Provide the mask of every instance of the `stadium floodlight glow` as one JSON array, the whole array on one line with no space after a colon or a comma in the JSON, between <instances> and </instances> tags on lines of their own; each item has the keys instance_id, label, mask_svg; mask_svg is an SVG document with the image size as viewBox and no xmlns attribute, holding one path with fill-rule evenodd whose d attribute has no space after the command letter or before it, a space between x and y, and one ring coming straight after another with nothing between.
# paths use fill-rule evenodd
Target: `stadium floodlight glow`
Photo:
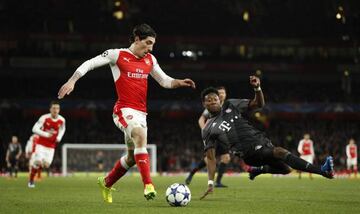
<instances>
[{"instance_id":1,"label":"stadium floodlight glow","mask_svg":"<svg viewBox=\"0 0 360 214\"><path fill-rule=\"evenodd\" d=\"M337 19L341 19L342 17L342 15L338 12L336 15L336 17Z\"/></svg>"},{"instance_id":2,"label":"stadium floodlight glow","mask_svg":"<svg viewBox=\"0 0 360 214\"><path fill-rule=\"evenodd\" d=\"M172 52L169 54L170 58L174 58L175 56L174 52Z\"/></svg>"},{"instance_id":3,"label":"stadium floodlight glow","mask_svg":"<svg viewBox=\"0 0 360 214\"><path fill-rule=\"evenodd\" d=\"M250 17L248 10L247 12L246 10L243 14L243 20L247 22L249 21Z\"/></svg>"},{"instance_id":4,"label":"stadium floodlight glow","mask_svg":"<svg viewBox=\"0 0 360 214\"><path fill-rule=\"evenodd\" d=\"M121 1L115 1L115 6L119 7L121 5Z\"/></svg>"},{"instance_id":5,"label":"stadium floodlight glow","mask_svg":"<svg viewBox=\"0 0 360 214\"><path fill-rule=\"evenodd\" d=\"M349 76L350 74L351 73L347 70L344 71L344 76Z\"/></svg>"},{"instance_id":6,"label":"stadium floodlight glow","mask_svg":"<svg viewBox=\"0 0 360 214\"><path fill-rule=\"evenodd\" d=\"M124 18L124 13L123 12L119 10L120 11L115 11L113 14L113 15L116 19L120 20Z\"/></svg>"}]
</instances>

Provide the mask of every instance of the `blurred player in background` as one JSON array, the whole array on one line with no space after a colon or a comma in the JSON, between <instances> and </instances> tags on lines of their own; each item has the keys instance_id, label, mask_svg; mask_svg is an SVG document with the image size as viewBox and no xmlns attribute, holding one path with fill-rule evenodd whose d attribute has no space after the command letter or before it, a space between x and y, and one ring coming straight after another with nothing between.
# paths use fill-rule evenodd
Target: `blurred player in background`
<instances>
[{"instance_id":1,"label":"blurred player in background","mask_svg":"<svg viewBox=\"0 0 360 214\"><path fill-rule=\"evenodd\" d=\"M6 155L6 161L7 165L10 175L11 179L13 176L13 172L15 173L14 177L17 178L18 170L19 169L18 165L19 159L22 153L22 149L21 145L18 140L18 137L16 136L12 136L11 142L9 144Z\"/></svg>"},{"instance_id":2,"label":"blurred player in background","mask_svg":"<svg viewBox=\"0 0 360 214\"><path fill-rule=\"evenodd\" d=\"M205 127L202 131L202 135L206 151L208 172L208 188L201 199L213 191L214 187L214 181L216 166L215 149L218 143L228 145L235 155L239 156L244 159L245 163L252 166L257 166L249 168L249 176L252 181L257 176L264 173L279 174L287 174L291 171L289 166L294 169L319 174L327 178L333 178L333 158L330 156L326 158L326 163L322 166L315 166L292 154L284 148L273 146L270 140L266 137L264 133L252 126L244 116L247 112L255 108L263 107L265 104L264 97L260 85L260 79L254 76L250 76L250 83L253 87L255 92L255 98L251 100L245 99L227 99L221 107L218 92L215 88L206 88L201 94L203 105L213 116L207 123Z\"/></svg>"},{"instance_id":3,"label":"blurred player in background","mask_svg":"<svg viewBox=\"0 0 360 214\"><path fill-rule=\"evenodd\" d=\"M124 132L125 140L128 151L127 155L121 157L107 177L99 177L98 182L103 194L103 198L105 202L112 203L112 185L122 177L130 168L136 164L141 175L144 186L144 195L147 200L152 199L157 195L150 175L150 165L149 156L146 148L147 144L147 124L146 120L147 114L147 92L148 76L151 75L162 87L167 88L190 87L195 88L195 83L190 79L174 79L165 74L159 65L155 57L150 53L153 49L156 38L156 33L148 24L142 24L135 27L131 33L130 40L131 44L129 48L115 49L110 49L99 55L85 62L75 71L73 75L60 89L58 94L60 99L72 92L77 81L89 71L101 66L109 65L113 75L118 98L113 110L113 119L116 126Z\"/></svg>"},{"instance_id":4,"label":"blurred player in background","mask_svg":"<svg viewBox=\"0 0 360 214\"><path fill-rule=\"evenodd\" d=\"M31 159L32 156L35 151L36 147L36 142L38 141L39 137L39 135L34 134L32 135L31 135L25 147L25 156L26 158L29 162L29 172L30 172L32 164ZM41 167L39 167L37 174L37 175L36 179L39 180L41 179Z\"/></svg>"},{"instance_id":5,"label":"blurred player in background","mask_svg":"<svg viewBox=\"0 0 360 214\"><path fill-rule=\"evenodd\" d=\"M352 170L356 179L358 170L357 165L357 146L355 143L355 141L352 137L349 141L348 145L346 146L347 164L347 173L349 174L349 178L351 174L351 170Z\"/></svg>"},{"instance_id":6,"label":"blurred player in background","mask_svg":"<svg viewBox=\"0 0 360 214\"><path fill-rule=\"evenodd\" d=\"M310 138L310 134L309 133L305 133L302 140L301 139L298 145L298 149L297 149L300 155L300 158L312 164L315 157L313 142ZM298 171L299 175L299 179L301 179L301 171ZM313 179L311 173L309 173L310 180L311 179Z\"/></svg>"},{"instance_id":7,"label":"blurred player in background","mask_svg":"<svg viewBox=\"0 0 360 214\"><path fill-rule=\"evenodd\" d=\"M222 184L221 179L222 181L223 174L225 173L227 164L230 162L230 157L229 150L228 146L221 145L217 145L216 150L216 156L220 156L220 163L218 167L217 174L217 178L215 183L215 187L227 187L226 185ZM196 172L206 167L206 164L207 160L205 155L204 157L190 173L187 178L186 177L185 183L189 185L190 184L192 179ZM211 119L211 114L205 109L200 117L198 121L199 126L202 130L205 126L206 122L210 117ZM220 86L215 89L217 89L219 94L220 104L222 105L226 99L227 95L225 86Z\"/></svg>"},{"instance_id":8,"label":"blurred player in background","mask_svg":"<svg viewBox=\"0 0 360 214\"><path fill-rule=\"evenodd\" d=\"M35 152L32 154L30 162L31 164L28 187L33 188L35 187L34 178L40 167L43 168L49 168L53 160L55 149L57 145L61 140L65 132L65 119L59 114L60 110L60 105L58 101L52 101L50 104L50 113L42 115L33 127L32 131L39 136L39 138L36 143Z\"/></svg>"}]
</instances>

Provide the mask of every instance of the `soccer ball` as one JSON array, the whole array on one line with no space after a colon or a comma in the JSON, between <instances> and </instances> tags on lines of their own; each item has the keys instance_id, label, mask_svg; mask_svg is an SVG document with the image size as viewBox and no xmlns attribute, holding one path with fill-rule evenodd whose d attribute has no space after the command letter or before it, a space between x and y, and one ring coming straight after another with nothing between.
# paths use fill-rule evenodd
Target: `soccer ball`
<instances>
[{"instance_id":1,"label":"soccer ball","mask_svg":"<svg viewBox=\"0 0 360 214\"><path fill-rule=\"evenodd\" d=\"M166 193L166 201L172 206L185 206L190 202L191 198L191 193L189 188L184 184L181 184L175 183L173 184L167 188Z\"/></svg>"}]
</instances>

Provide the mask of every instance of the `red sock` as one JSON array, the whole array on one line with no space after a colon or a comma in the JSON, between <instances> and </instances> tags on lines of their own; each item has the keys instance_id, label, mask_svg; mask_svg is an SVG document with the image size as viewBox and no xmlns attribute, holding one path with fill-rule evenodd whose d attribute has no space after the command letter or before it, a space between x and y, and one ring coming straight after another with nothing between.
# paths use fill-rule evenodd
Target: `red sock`
<instances>
[{"instance_id":1,"label":"red sock","mask_svg":"<svg viewBox=\"0 0 360 214\"><path fill-rule=\"evenodd\" d=\"M36 169L33 167L31 167L31 169L29 179L30 182L34 182L34 178L36 174L38 169Z\"/></svg>"},{"instance_id":2,"label":"red sock","mask_svg":"<svg viewBox=\"0 0 360 214\"><path fill-rule=\"evenodd\" d=\"M41 179L41 175L42 167L38 167L40 168L37 170L37 178L40 179Z\"/></svg>"},{"instance_id":3,"label":"red sock","mask_svg":"<svg viewBox=\"0 0 360 214\"><path fill-rule=\"evenodd\" d=\"M152 184L152 181L150 175L150 167L149 156L147 152L146 148L135 148L134 153L136 164L141 175L144 185L148 184Z\"/></svg>"},{"instance_id":4,"label":"red sock","mask_svg":"<svg viewBox=\"0 0 360 214\"><path fill-rule=\"evenodd\" d=\"M105 185L106 187L110 187L115 183L127 172L129 168L126 163L125 161L125 157L122 157L121 160L117 161L114 166L113 168L105 179Z\"/></svg>"}]
</instances>

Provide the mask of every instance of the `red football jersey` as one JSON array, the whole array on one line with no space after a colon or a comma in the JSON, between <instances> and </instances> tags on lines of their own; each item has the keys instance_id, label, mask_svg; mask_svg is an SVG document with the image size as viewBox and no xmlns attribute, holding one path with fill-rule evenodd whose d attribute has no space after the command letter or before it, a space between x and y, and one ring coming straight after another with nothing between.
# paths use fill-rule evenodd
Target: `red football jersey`
<instances>
[{"instance_id":1,"label":"red football jersey","mask_svg":"<svg viewBox=\"0 0 360 214\"><path fill-rule=\"evenodd\" d=\"M34 125L33 130L34 133L39 135L39 138L36 143L39 145L43 145L43 146L51 148L55 148L57 146L57 142L61 141L65 131L65 119L60 115L55 119L51 117L51 114L46 114L42 116L41 116L37 123Z\"/></svg>"},{"instance_id":2,"label":"red football jersey","mask_svg":"<svg viewBox=\"0 0 360 214\"><path fill-rule=\"evenodd\" d=\"M119 70L115 72L119 72L120 76L115 82L116 89L118 97L118 101L116 103L114 108L114 112L118 111L117 109L125 108L126 107L135 109L143 112L147 112L147 99L148 77L150 73L153 69L153 62L152 55L148 54L144 57L140 59L136 58L133 54L125 50L120 50L118 60L117 58L116 65Z\"/></svg>"},{"instance_id":3,"label":"red football jersey","mask_svg":"<svg viewBox=\"0 0 360 214\"><path fill-rule=\"evenodd\" d=\"M313 142L310 140L306 140L304 139L300 141L298 148L299 153L302 155L313 155Z\"/></svg>"},{"instance_id":4,"label":"red football jersey","mask_svg":"<svg viewBox=\"0 0 360 214\"><path fill-rule=\"evenodd\" d=\"M348 158L357 158L357 146L355 145L347 145L346 151L347 149L347 154Z\"/></svg>"}]
</instances>

